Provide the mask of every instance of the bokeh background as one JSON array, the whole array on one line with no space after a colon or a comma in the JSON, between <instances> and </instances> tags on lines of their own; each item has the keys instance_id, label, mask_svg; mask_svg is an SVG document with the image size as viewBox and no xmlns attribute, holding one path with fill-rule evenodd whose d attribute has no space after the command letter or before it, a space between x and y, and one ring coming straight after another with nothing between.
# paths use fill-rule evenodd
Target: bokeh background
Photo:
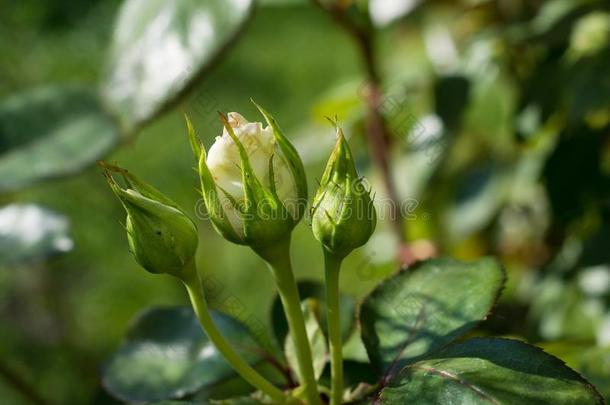
<instances>
[{"instance_id":1,"label":"bokeh background","mask_svg":"<svg viewBox=\"0 0 610 405\"><path fill-rule=\"evenodd\" d=\"M184 289L175 279L144 273L130 256L122 223L124 214L94 163L98 158L119 163L168 194L195 217L202 214L183 115L188 112L207 147L222 130L215 111L238 111L251 120L261 119L249 101L251 97L271 111L302 154L313 191L333 142L333 128L324 118L336 116L348 135L360 168L381 200L387 197L383 176L372 156L367 136L367 75L358 42L332 17L338 13L370 33L382 96L376 106L386 123L392 179L404 211L399 236L385 215L371 241L349 258L343 272L342 290L358 299L399 267L398 240L403 237L417 257L439 254L466 260L488 255L497 256L508 271L509 282L494 315L475 333L520 336L558 355L596 384L607 399L610 395L610 5L604 0L468 0L454 1L410 0L324 3L321 7L299 0L261 2L232 35L236 37L193 79L191 64L172 88L189 87L159 114L92 151L93 139L75 140L81 127L69 120L89 110L86 102L65 103L56 86L82 86L104 94L109 70L121 63L110 49L121 1L76 0L68 1L23 0L0 5L0 152L0 402L10 404L38 402L52 404L115 403L99 384L103 364L116 349L136 313L151 306L188 304ZM223 293L214 295L211 305L222 310L227 297L237 298L250 314L267 324L275 288L266 267L250 250L223 241L205 220L197 220L201 235L198 259L201 273L220 282ZM308 280L322 280L321 252L305 220L296 230L292 249L297 277ZM156 61L155 72L171 72L175 63L170 52ZM59 165L52 148L64 150L59 163L84 162L54 174L50 168ZM63 133L76 134L50 148L44 142ZM130 114L129 106L121 105L115 115ZM149 2L150 14L158 12L158 2ZM144 83L144 91L154 88L155 81ZM117 87L129 88L129 77Z\"/></svg>"}]
</instances>

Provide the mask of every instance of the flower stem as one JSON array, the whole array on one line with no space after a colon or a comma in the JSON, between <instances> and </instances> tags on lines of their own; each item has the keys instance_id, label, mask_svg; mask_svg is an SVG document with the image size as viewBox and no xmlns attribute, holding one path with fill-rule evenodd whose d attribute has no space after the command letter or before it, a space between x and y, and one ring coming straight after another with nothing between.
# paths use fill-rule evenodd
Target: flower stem
<instances>
[{"instance_id":1,"label":"flower stem","mask_svg":"<svg viewBox=\"0 0 610 405\"><path fill-rule=\"evenodd\" d=\"M339 287L340 268L343 258L335 255L324 249L326 290L327 324L331 356L331 405L340 405L343 397L343 388L344 384L343 377L342 340L340 312Z\"/></svg>"},{"instance_id":2,"label":"flower stem","mask_svg":"<svg viewBox=\"0 0 610 405\"><path fill-rule=\"evenodd\" d=\"M296 351L301 385L307 398L307 402L311 405L321 405L321 401L314 372L311 350L306 330L303 313L301 307L301 302L295 279L293 274L289 252L290 238L286 239L270 247L255 250L267 263L274 277L287 320Z\"/></svg>"},{"instance_id":3,"label":"flower stem","mask_svg":"<svg viewBox=\"0 0 610 405\"><path fill-rule=\"evenodd\" d=\"M203 329L210 340L235 371L250 384L270 397L278 403L284 404L289 402L287 396L279 389L262 376L243 359L232 347L217 328L210 314L204 294L199 275L194 263L183 279L185 285L195 312Z\"/></svg>"}]
</instances>

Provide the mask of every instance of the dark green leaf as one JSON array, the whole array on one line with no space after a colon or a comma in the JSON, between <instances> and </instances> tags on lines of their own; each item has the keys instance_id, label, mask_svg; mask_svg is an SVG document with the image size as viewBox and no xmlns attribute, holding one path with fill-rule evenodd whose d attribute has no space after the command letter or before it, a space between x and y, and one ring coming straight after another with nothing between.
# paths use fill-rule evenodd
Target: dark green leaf
<instances>
[{"instance_id":1,"label":"dark green leaf","mask_svg":"<svg viewBox=\"0 0 610 405\"><path fill-rule=\"evenodd\" d=\"M121 399L128 401L156 401L183 397L194 392L232 377L236 374L207 338L203 332L192 310L188 307L167 307L147 310L138 317L128 333L126 340L111 357L104 368L102 380L105 387L109 392ZM221 314L213 313L214 322L223 334L244 357L252 364L261 360L262 351L244 326L233 319Z\"/></svg>"},{"instance_id":2,"label":"dark green leaf","mask_svg":"<svg viewBox=\"0 0 610 405\"><path fill-rule=\"evenodd\" d=\"M580 373L588 380L592 383L603 396L607 402L610 401L610 346L600 347L596 346L591 342L560 341L542 345L545 351L566 361L567 365Z\"/></svg>"},{"instance_id":3,"label":"dark green leaf","mask_svg":"<svg viewBox=\"0 0 610 405\"><path fill-rule=\"evenodd\" d=\"M113 37L109 64L102 88L102 93L109 109L119 118L122 128L129 132L153 118L178 99L238 34L251 13L252 0L186 0L176 1L154 0L126 0L120 12Z\"/></svg>"},{"instance_id":4,"label":"dark green leaf","mask_svg":"<svg viewBox=\"0 0 610 405\"><path fill-rule=\"evenodd\" d=\"M68 233L69 225L66 218L47 209L32 204L26 205L13 204L0 209L0 264L12 264L27 260L43 259L50 255L66 252L72 249L73 242Z\"/></svg>"},{"instance_id":5,"label":"dark green leaf","mask_svg":"<svg viewBox=\"0 0 610 405\"><path fill-rule=\"evenodd\" d=\"M309 298L314 298L319 302L320 308L319 312L320 316L320 326L327 337L327 324L326 315L325 292L324 287L321 283L313 281L302 281L298 283L298 288L301 300ZM355 312L356 304L352 297L340 294L340 302L342 334L345 341L349 337L353 330L355 325ZM276 296L271 309L272 324L274 334L278 342L284 342L288 332L288 326L279 296Z\"/></svg>"},{"instance_id":6,"label":"dark green leaf","mask_svg":"<svg viewBox=\"0 0 610 405\"><path fill-rule=\"evenodd\" d=\"M486 318L500 293L505 279L504 271L495 260L486 258L472 262L461 262L449 259L436 259L420 263L410 270L398 274L384 282L363 302L360 312L362 338L370 358L375 367L386 375L396 372L405 365L425 356L449 343L469 331L480 321Z\"/></svg>"},{"instance_id":7,"label":"dark green leaf","mask_svg":"<svg viewBox=\"0 0 610 405\"><path fill-rule=\"evenodd\" d=\"M93 94L85 89L70 87L43 87L10 97L0 105L0 192L12 191L29 185L39 180L58 177L77 173L103 156L116 144L119 138L117 130L111 120L105 115Z\"/></svg>"},{"instance_id":8,"label":"dark green leaf","mask_svg":"<svg viewBox=\"0 0 610 405\"><path fill-rule=\"evenodd\" d=\"M569 368L560 360L546 353L540 349L517 340L493 338L478 338L448 347L430 359L421 361L406 367L390 382L389 386L382 390L379 403L389 405L411 403L422 405L466 404L521 405L575 405L604 404L603 400L591 385L578 374Z\"/></svg>"}]
</instances>

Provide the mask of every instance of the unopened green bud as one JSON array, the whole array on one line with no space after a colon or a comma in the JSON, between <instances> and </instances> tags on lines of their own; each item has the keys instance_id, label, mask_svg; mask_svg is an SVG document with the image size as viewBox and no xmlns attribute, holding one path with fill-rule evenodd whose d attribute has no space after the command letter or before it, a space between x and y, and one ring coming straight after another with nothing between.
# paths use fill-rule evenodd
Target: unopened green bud
<instances>
[{"instance_id":1,"label":"unopened green bud","mask_svg":"<svg viewBox=\"0 0 610 405\"><path fill-rule=\"evenodd\" d=\"M126 227L130 250L136 260L143 268L152 273L164 273L183 278L192 267L198 243L198 233L195 225L182 210L170 199L151 186L139 180L130 173L121 168L106 164L101 165L106 169L105 175L112 190L119 199L127 212ZM120 186L112 176L113 172L121 175L127 187Z\"/></svg>"},{"instance_id":2,"label":"unopened green bud","mask_svg":"<svg viewBox=\"0 0 610 405\"><path fill-rule=\"evenodd\" d=\"M322 244L327 251L341 257L347 256L350 252L366 243L374 231L377 219L376 212L370 192L367 188L363 178L358 176L350 149L341 129L337 127L337 140L321 180L320 185L313 202L312 213L312 227L314 235Z\"/></svg>"},{"instance_id":3,"label":"unopened green bud","mask_svg":"<svg viewBox=\"0 0 610 405\"><path fill-rule=\"evenodd\" d=\"M303 164L295 149L286 138L271 115L256 104L269 125L265 128L261 122L249 122L238 113L229 113L226 117L221 114L224 129L222 135L218 136L207 154L188 119L187 124L192 147L199 164L198 170L201 178L202 193L208 214L216 230L224 237L233 242L257 248L268 246L286 237L292 230L303 216L307 200L307 187Z\"/></svg>"}]
</instances>

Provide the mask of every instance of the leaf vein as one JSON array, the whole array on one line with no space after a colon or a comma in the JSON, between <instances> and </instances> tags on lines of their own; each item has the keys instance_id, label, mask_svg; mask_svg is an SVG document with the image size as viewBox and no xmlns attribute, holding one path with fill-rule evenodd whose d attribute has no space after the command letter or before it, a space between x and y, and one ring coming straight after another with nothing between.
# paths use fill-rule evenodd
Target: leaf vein
<instances>
[{"instance_id":1,"label":"leaf vein","mask_svg":"<svg viewBox=\"0 0 610 405\"><path fill-rule=\"evenodd\" d=\"M397 366L399 361L403 355L406 349L414 340L418 333L421 329L425 318L425 312L426 306L423 304L417 316L415 323L413 327L410 331L408 335L397 354L388 368L382 380L381 387L385 387L393 375Z\"/></svg>"},{"instance_id":2,"label":"leaf vein","mask_svg":"<svg viewBox=\"0 0 610 405\"><path fill-rule=\"evenodd\" d=\"M419 370L429 373L434 374L447 379L452 380L467 388L471 390L481 397L482 399L486 400L495 405L501 405L501 403L492 396L480 388L473 384L449 372L444 370L440 370L433 367L425 366L419 366L415 364L406 367L409 368Z\"/></svg>"}]
</instances>

